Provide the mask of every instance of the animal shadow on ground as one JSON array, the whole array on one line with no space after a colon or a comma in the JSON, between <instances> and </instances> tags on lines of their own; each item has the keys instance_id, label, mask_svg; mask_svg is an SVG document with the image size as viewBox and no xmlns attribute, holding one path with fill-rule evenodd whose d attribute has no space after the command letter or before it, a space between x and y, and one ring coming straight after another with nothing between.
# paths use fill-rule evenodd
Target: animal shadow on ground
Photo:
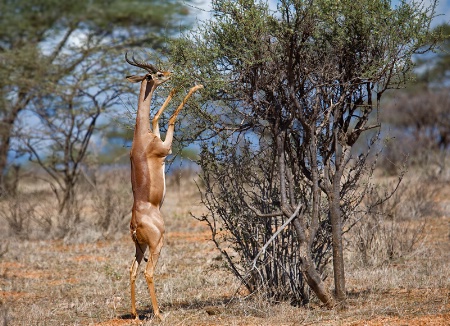
<instances>
[{"instance_id":1,"label":"animal shadow on ground","mask_svg":"<svg viewBox=\"0 0 450 326\"><path fill-rule=\"evenodd\" d=\"M214 300L197 301L189 302L183 302L171 304L167 304L162 307L161 312L163 314L180 309L190 310L194 310L205 309L209 315L211 310L213 312L221 310L219 307L227 305L232 299L228 297L224 297L222 298L218 298ZM140 320L144 321L153 319L154 317L153 310L150 305L147 309L138 310L139 321ZM120 319L126 320L135 318L129 313L119 316Z\"/></svg>"}]
</instances>

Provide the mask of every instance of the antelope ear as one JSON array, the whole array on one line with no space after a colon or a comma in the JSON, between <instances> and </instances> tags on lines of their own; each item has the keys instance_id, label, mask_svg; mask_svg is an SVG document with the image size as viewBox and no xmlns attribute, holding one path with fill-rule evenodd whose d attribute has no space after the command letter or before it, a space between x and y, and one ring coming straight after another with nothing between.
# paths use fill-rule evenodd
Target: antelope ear
<instances>
[{"instance_id":1,"label":"antelope ear","mask_svg":"<svg viewBox=\"0 0 450 326\"><path fill-rule=\"evenodd\" d=\"M147 76L143 76L133 75L131 76L126 76L126 79L131 82L134 83L142 82L145 78Z\"/></svg>"}]
</instances>

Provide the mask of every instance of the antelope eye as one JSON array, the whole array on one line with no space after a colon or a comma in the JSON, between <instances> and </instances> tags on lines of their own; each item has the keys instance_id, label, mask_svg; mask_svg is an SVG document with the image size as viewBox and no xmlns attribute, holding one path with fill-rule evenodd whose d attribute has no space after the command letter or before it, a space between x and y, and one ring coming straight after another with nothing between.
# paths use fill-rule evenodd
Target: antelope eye
<instances>
[{"instance_id":1,"label":"antelope eye","mask_svg":"<svg viewBox=\"0 0 450 326\"><path fill-rule=\"evenodd\" d=\"M164 74L162 73L157 73L158 78L160 78L164 76Z\"/></svg>"}]
</instances>

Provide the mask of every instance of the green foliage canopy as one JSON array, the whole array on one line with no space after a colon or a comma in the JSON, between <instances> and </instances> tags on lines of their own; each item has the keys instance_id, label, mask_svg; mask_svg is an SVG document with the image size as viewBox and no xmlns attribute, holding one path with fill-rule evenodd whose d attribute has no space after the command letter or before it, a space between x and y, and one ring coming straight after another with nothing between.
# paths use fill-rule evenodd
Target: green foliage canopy
<instances>
[{"instance_id":1,"label":"green foliage canopy","mask_svg":"<svg viewBox=\"0 0 450 326\"><path fill-rule=\"evenodd\" d=\"M278 1L278 11L272 12L265 1L243 1L213 1L214 19L200 26L196 31L173 43L171 58L176 73L173 82L180 87L189 87L193 80L204 84L206 89L202 91L203 100L213 100L215 108L208 106L208 110L195 111L191 118L197 120L200 129L215 125L219 116L226 117L227 110L236 110L242 113L247 104L258 102L260 110L253 105L253 117L247 116L246 122L256 122L254 114L265 119L269 115L268 106L273 106L275 99L268 98L268 89L287 89L291 79L296 77L294 90L312 78L320 77L327 85L361 85L370 81L380 97L386 89L402 87L410 77L413 65L412 56L434 48L435 43L429 44L432 33L429 27L434 14L432 6L426 8L423 2L412 2L402 1L392 9L390 1L382 0L353 1L349 0L335 1ZM232 121L225 118L224 122L227 126ZM215 114L208 114L220 107Z\"/></svg>"},{"instance_id":2,"label":"green foliage canopy","mask_svg":"<svg viewBox=\"0 0 450 326\"><path fill-rule=\"evenodd\" d=\"M0 188L7 166L7 159L13 139L17 139L18 120L23 112L36 110L37 98L45 99L39 103L56 104L48 108L49 112L66 108L50 98L61 98L65 90L71 88L67 92L81 98L84 91L93 91L97 87L95 83L99 83L105 97L114 97L124 92L123 77L129 69L123 62L123 51L143 46L154 49L161 48L172 35L181 31L189 25L190 20L185 18L188 13L185 6L176 1L141 0L134 1L114 0L90 0L68 1L42 0L1 0L0 5ZM77 103L89 106L87 102L80 99ZM116 103L110 100L104 110ZM104 88L105 82L110 88ZM80 89L76 93L73 88Z\"/></svg>"}]
</instances>

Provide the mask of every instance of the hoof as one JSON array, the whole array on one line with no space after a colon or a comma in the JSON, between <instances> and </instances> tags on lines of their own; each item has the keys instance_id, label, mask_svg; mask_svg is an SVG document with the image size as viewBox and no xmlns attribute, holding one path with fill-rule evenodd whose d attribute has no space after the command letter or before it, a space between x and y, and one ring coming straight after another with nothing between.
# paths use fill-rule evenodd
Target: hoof
<instances>
[{"instance_id":1,"label":"hoof","mask_svg":"<svg viewBox=\"0 0 450 326\"><path fill-rule=\"evenodd\" d=\"M155 318L159 320L160 322L164 322L164 318L162 314L158 313L159 314L155 314Z\"/></svg>"}]
</instances>

